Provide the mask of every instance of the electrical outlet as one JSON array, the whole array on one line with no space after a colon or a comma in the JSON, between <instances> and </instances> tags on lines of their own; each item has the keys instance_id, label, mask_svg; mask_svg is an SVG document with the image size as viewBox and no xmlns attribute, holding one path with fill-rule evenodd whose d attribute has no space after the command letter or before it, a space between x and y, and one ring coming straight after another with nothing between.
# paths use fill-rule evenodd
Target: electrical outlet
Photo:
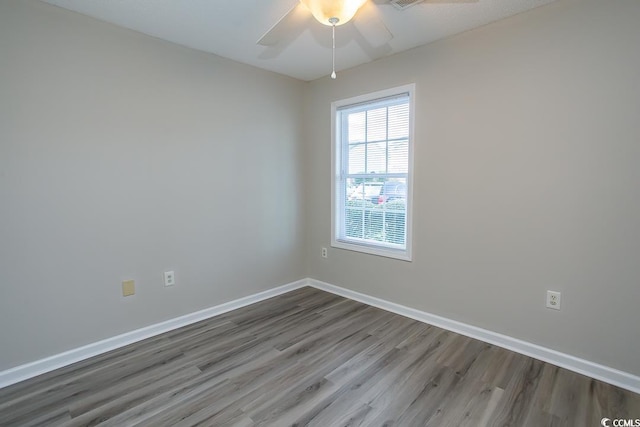
<instances>
[{"instance_id":1,"label":"electrical outlet","mask_svg":"<svg viewBox=\"0 0 640 427\"><path fill-rule=\"evenodd\" d=\"M560 310L561 306L561 293L556 291L552 291L548 290L547 292L546 303L546 307L551 309Z\"/></svg>"},{"instance_id":2,"label":"electrical outlet","mask_svg":"<svg viewBox=\"0 0 640 427\"><path fill-rule=\"evenodd\" d=\"M175 278L174 271L169 271L164 273L164 283L166 287L175 285Z\"/></svg>"},{"instance_id":3,"label":"electrical outlet","mask_svg":"<svg viewBox=\"0 0 640 427\"><path fill-rule=\"evenodd\" d=\"M327 248L324 248L323 246L321 253L323 258L327 258L328 257L328 253Z\"/></svg>"}]
</instances>

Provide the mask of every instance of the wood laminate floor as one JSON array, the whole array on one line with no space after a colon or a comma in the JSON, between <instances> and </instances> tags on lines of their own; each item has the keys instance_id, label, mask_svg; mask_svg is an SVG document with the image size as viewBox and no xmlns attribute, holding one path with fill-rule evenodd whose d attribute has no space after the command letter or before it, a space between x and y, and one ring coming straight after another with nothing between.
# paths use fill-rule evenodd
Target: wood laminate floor
<instances>
[{"instance_id":1,"label":"wood laminate floor","mask_svg":"<svg viewBox=\"0 0 640 427\"><path fill-rule=\"evenodd\" d=\"M95 426L274 426L305 425L326 427L341 426L599 426L602 418L640 419L640 396L541 361L312 288L304 288L110 352L0 390L0 426Z\"/></svg>"}]
</instances>

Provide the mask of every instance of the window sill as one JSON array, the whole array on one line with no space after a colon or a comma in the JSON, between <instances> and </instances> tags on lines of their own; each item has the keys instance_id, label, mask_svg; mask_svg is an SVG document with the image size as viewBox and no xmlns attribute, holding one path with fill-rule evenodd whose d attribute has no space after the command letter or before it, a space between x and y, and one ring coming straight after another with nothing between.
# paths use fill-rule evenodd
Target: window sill
<instances>
[{"instance_id":1,"label":"window sill","mask_svg":"<svg viewBox=\"0 0 640 427\"><path fill-rule=\"evenodd\" d=\"M338 240L333 240L330 246L337 248L379 256L410 262L412 261L410 250L400 249L396 249L371 245L354 243L348 241Z\"/></svg>"}]
</instances>

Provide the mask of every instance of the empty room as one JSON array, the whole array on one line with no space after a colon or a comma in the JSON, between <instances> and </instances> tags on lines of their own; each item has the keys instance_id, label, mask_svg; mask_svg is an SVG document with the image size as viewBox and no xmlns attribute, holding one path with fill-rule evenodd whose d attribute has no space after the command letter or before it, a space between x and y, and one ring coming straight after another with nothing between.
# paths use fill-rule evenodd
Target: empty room
<instances>
[{"instance_id":1,"label":"empty room","mask_svg":"<svg viewBox=\"0 0 640 427\"><path fill-rule=\"evenodd\" d=\"M636 0L114 0L0 0L0 426L17 426L640 426L640 1Z\"/></svg>"}]
</instances>

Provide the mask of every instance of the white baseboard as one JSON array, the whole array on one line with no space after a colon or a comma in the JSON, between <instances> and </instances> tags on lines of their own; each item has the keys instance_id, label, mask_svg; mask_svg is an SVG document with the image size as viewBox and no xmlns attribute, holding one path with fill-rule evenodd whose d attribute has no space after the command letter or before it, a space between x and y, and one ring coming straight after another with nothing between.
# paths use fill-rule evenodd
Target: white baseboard
<instances>
[{"instance_id":1,"label":"white baseboard","mask_svg":"<svg viewBox=\"0 0 640 427\"><path fill-rule=\"evenodd\" d=\"M36 376L86 359L154 336L185 326L276 296L308 285L308 279L304 279L264 291L196 312L192 313L106 339L42 359L0 372L0 388L5 387Z\"/></svg>"},{"instance_id":2,"label":"white baseboard","mask_svg":"<svg viewBox=\"0 0 640 427\"><path fill-rule=\"evenodd\" d=\"M596 379L625 389L640 394L640 377L632 374L547 348L525 341L419 310L408 307L313 279L308 279L309 286L329 292L416 320L511 350Z\"/></svg>"},{"instance_id":3,"label":"white baseboard","mask_svg":"<svg viewBox=\"0 0 640 427\"><path fill-rule=\"evenodd\" d=\"M303 287L309 286L373 306L432 325L514 351L640 394L640 377L612 368L505 335L415 309L313 279L304 279L192 313L120 335L0 372L0 389L7 386L103 353L221 314Z\"/></svg>"}]
</instances>

